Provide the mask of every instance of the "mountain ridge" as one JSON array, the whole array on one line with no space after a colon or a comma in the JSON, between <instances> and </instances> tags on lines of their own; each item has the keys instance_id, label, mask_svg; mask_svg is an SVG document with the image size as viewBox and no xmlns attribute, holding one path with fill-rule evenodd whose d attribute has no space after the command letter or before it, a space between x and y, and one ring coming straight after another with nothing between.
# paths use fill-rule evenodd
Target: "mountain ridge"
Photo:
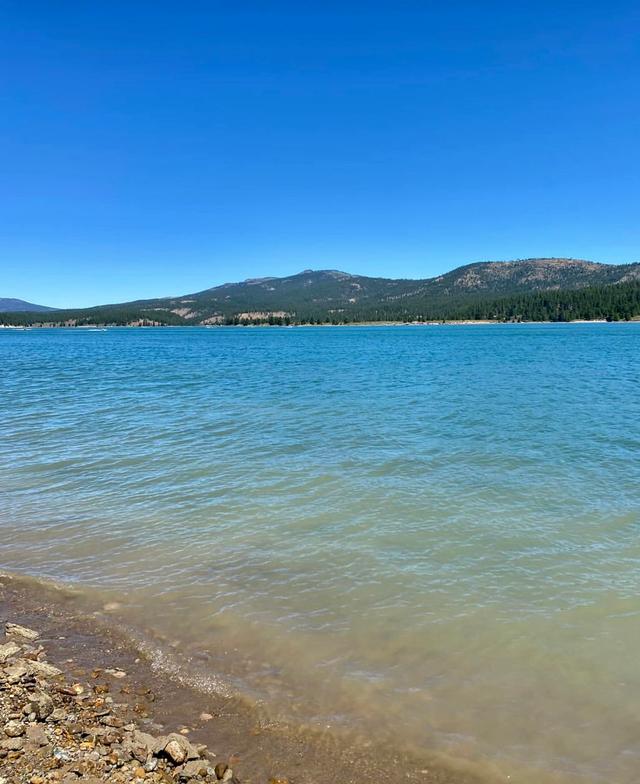
<instances>
[{"instance_id":1,"label":"mountain ridge","mask_svg":"<svg viewBox=\"0 0 640 784\"><path fill-rule=\"evenodd\" d=\"M553 292L577 292L590 288L640 285L640 263L612 265L587 260L562 257L545 257L519 260L474 262L434 277L421 279L373 277L353 274L334 269L309 270L283 277L268 276L223 284L185 295L141 300L82 309L55 310L50 312L66 322L81 319L112 318L117 314L124 323L139 322L178 324L273 323L321 323L340 321L418 320L448 318L474 311L493 300L540 295Z\"/></svg>"},{"instance_id":2,"label":"mountain ridge","mask_svg":"<svg viewBox=\"0 0 640 784\"><path fill-rule=\"evenodd\" d=\"M7 312L45 312L55 310L53 308L28 302L24 300L15 298L0 298L0 313Z\"/></svg>"}]
</instances>

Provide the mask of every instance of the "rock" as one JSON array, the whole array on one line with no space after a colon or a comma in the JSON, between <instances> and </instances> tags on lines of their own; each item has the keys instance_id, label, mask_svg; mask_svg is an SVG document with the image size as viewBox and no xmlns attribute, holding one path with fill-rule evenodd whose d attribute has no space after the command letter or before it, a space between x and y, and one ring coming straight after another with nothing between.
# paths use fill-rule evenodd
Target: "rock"
<instances>
[{"instance_id":1,"label":"rock","mask_svg":"<svg viewBox=\"0 0 640 784\"><path fill-rule=\"evenodd\" d=\"M233 772L231 768L227 768L227 769L224 773L221 780L224 782L232 781L233 777Z\"/></svg>"},{"instance_id":2,"label":"rock","mask_svg":"<svg viewBox=\"0 0 640 784\"><path fill-rule=\"evenodd\" d=\"M0 742L0 747L8 751L17 751L23 749L23 742L22 738L18 737L10 737Z\"/></svg>"},{"instance_id":3,"label":"rock","mask_svg":"<svg viewBox=\"0 0 640 784\"><path fill-rule=\"evenodd\" d=\"M62 671L61 670L46 662L34 661L30 661L28 665L30 671L34 674L45 678L52 677L56 677L62 675Z\"/></svg>"},{"instance_id":4,"label":"rock","mask_svg":"<svg viewBox=\"0 0 640 784\"><path fill-rule=\"evenodd\" d=\"M53 751L53 756L59 763L69 763L73 761L73 756L67 751L63 749L57 748Z\"/></svg>"},{"instance_id":5,"label":"rock","mask_svg":"<svg viewBox=\"0 0 640 784\"><path fill-rule=\"evenodd\" d=\"M155 771L158 765L158 759L155 757L151 757L146 763L144 767L147 772L151 772Z\"/></svg>"},{"instance_id":6,"label":"rock","mask_svg":"<svg viewBox=\"0 0 640 784\"><path fill-rule=\"evenodd\" d=\"M202 712L199 717L201 721L209 721L213 719L213 715L209 714L210 713Z\"/></svg>"},{"instance_id":7,"label":"rock","mask_svg":"<svg viewBox=\"0 0 640 784\"><path fill-rule=\"evenodd\" d=\"M35 746L45 746L50 742L42 725L32 725L27 728L26 733L27 741Z\"/></svg>"},{"instance_id":8,"label":"rock","mask_svg":"<svg viewBox=\"0 0 640 784\"><path fill-rule=\"evenodd\" d=\"M289 782L287 778L277 776L275 777L271 777L269 780L269 784L289 784Z\"/></svg>"},{"instance_id":9,"label":"rock","mask_svg":"<svg viewBox=\"0 0 640 784\"><path fill-rule=\"evenodd\" d=\"M189 760L194 760L199 758L199 754L189 741L183 736L177 733L172 733L161 740L165 742L161 750L177 765Z\"/></svg>"},{"instance_id":10,"label":"rock","mask_svg":"<svg viewBox=\"0 0 640 784\"><path fill-rule=\"evenodd\" d=\"M157 739L147 733L140 731L134 729L132 735L127 737L123 741L123 748L140 762L144 763L152 756L157 745Z\"/></svg>"},{"instance_id":11,"label":"rock","mask_svg":"<svg viewBox=\"0 0 640 784\"><path fill-rule=\"evenodd\" d=\"M133 773L136 778L140 779L144 779L146 776L146 771L141 767L137 767L134 771Z\"/></svg>"},{"instance_id":12,"label":"rock","mask_svg":"<svg viewBox=\"0 0 640 784\"><path fill-rule=\"evenodd\" d=\"M27 640L32 641L37 640L40 636L39 632L17 624L11 623L6 623L5 630L7 635L19 636Z\"/></svg>"},{"instance_id":13,"label":"rock","mask_svg":"<svg viewBox=\"0 0 640 784\"><path fill-rule=\"evenodd\" d=\"M21 651L21 647L14 642L10 641L0 646L0 664L4 664L10 658L14 656Z\"/></svg>"},{"instance_id":14,"label":"rock","mask_svg":"<svg viewBox=\"0 0 640 784\"><path fill-rule=\"evenodd\" d=\"M106 612L114 612L118 610L122 607L121 603L114 601L112 602L108 602L103 605L103 610Z\"/></svg>"},{"instance_id":15,"label":"rock","mask_svg":"<svg viewBox=\"0 0 640 784\"><path fill-rule=\"evenodd\" d=\"M186 752L181 745L175 740L170 740L164 748L164 751L176 765L182 764L186 758Z\"/></svg>"},{"instance_id":16,"label":"rock","mask_svg":"<svg viewBox=\"0 0 640 784\"><path fill-rule=\"evenodd\" d=\"M57 685L57 693L64 694L70 696L76 696L76 693L73 687L63 684Z\"/></svg>"},{"instance_id":17,"label":"rock","mask_svg":"<svg viewBox=\"0 0 640 784\"><path fill-rule=\"evenodd\" d=\"M208 766L206 760L193 760L186 763L180 773L180 778L189 779L201 776L203 777L207 775Z\"/></svg>"},{"instance_id":18,"label":"rock","mask_svg":"<svg viewBox=\"0 0 640 784\"><path fill-rule=\"evenodd\" d=\"M54 722L59 722L66 718L67 715L65 710L62 708L55 708L52 712L48 718L49 721Z\"/></svg>"},{"instance_id":19,"label":"rock","mask_svg":"<svg viewBox=\"0 0 640 784\"><path fill-rule=\"evenodd\" d=\"M107 716L102 716L100 720L102 724L112 728L122 728L124 725L124 721L120 718L116 716L110 715L105 715Z\"/></svg>"},{"instance_id":20,"label":"rock","mask_svg":"<svg viewBox=\"0 0 640 784\"><path fill-rule=\"evenodd\" d=\"M53 702L50 696L44 692L39 691L33 694L30 701L23 709L23 713L28 714L34 714L37 720L45 720L53 711Z\"/></svg>"},{"instance_id":21,"label":"rock","mask_svg":"<svg viewBox=\"0 0 640 784\"><path fill-rule=\"evenodd\" d=\"M216 765L214 769L217 780L222 780L223 777L228 768L228 764L220 762Z\"/></svg>"},{"instance_id":22,"label":"rock","mask_svg":"<svg viewBox=\"0 0 640 784\"><path fill-rule=\"evenodd\" d=\"M22 660L18 660L17 662L5 668L4 667L4 672L7 677L8 682L11 684L16 684L30 672L28 664Z\"/></svg>"},{"instance_id":23,"label":"rock","mask_svg":"<svg viewBox=\"0 0 640 784\"><path fill-rule=\"evenodd\" d=\"M8 737L12 738L19 737L24 734L25 730L24 726L21 722L14 720L10 720L4 727L4 732Z\"/></svg>"}]
</instances>

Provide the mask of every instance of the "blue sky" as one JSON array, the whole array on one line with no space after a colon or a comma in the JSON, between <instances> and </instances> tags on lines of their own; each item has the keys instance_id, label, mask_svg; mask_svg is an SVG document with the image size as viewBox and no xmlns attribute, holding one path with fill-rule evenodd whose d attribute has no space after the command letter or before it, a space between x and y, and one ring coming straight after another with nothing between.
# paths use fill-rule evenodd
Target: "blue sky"
<instances>
[{"instance_id":1,"label":"blue sky","mask_svg":"<svg viewBox=\"0 0 640 784\"><path fill-rule=\"evenodd\" d=\"M290 274L306 268L336 268L369 275L426 277L475 260L561 255L615 262L640 260L640 5L629 2L347 2L108 2L19 2L0 5L0 294L58 306L78 306L199 290L222 282L255 276Z\"/></svg>"}]
</instances>

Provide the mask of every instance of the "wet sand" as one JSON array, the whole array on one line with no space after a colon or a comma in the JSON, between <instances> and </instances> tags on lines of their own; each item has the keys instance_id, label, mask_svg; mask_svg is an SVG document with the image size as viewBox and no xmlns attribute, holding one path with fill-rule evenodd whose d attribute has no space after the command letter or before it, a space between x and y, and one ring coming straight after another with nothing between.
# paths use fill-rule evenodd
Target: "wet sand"
<instances>
[{"instance_id":1,"label":"wet sand","mask_svg":"<svg viewBox=\"0 0 640 784\"><path fill-rule=\"evenodd\" d=\"M3 573L0 577L0 618L3 627L7 621L38 630L48 660L74 682L90 681L95 670L116 670L127 674L112 681L113 697L129 706L142 723L139 728L146 732L151 724L156 732L168 733L188 730L189 741L194 744L205 744L214 755L214 763L231 763L237 780L248 784L285 778L291 784L335 781L344 784L362 784L376 780L390 782L419 782L423 784L477 784L504 779L480 777L463 761L444 760L427 752L418 757L398 749L385 748L336 731L324 732L271 721L263 710L242 697L203 692L180 680L179 674L164 672L108 617L88 606L76 592Z\"/></svg>"}]
</instances>

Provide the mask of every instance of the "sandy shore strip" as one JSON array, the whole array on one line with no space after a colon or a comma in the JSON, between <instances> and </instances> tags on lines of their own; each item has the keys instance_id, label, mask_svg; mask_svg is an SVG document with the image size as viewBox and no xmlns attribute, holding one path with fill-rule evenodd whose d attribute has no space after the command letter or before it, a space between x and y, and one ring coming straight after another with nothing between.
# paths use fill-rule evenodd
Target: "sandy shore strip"
<instances>
[{"instance_id":1,"label":"sandy shore strip","mask_svg":"<svg viewBox=\"0 0 640 784\"><path fill-rule=\"evenodd\" d=\"M360 784L376 781L430 784L476 784L506 780L479 772L463 760L458 763L428 754L415 756L399 750L363 744L349 737L275 723L240 697L205 693L158 669L117 627L103 625L75 602L73 593L25 578L2 574L0 578L0 784L54 784L144 782L150 784L236 782L244 784L311 784L317 782Z\"/></svg>"}]
</instances>

